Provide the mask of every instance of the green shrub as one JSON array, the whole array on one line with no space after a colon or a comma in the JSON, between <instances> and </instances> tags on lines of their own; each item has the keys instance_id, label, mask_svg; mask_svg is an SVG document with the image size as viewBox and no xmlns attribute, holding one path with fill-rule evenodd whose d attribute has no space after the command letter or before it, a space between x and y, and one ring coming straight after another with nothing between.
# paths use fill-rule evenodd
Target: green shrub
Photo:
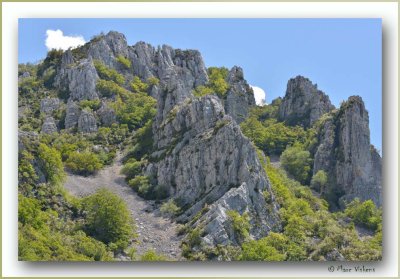
<instances>
[{"instance_id":1,"label":"green shrub","mask_svg":"<svg viewBox=\"0 0 400 279\"><path fill-rule=\"evenodd\" d=\"M102 96L106 97L110 97L116 95L124 95L129 94L127 90L116 83L114 81L99 79L96 84L96 88L100 93Z\"/></svg>"},{"instance_id":2,"label":"green shrub","mask_svg":"<svg viewBox=\"0 0 400 279\"><path fill-rule=\"evenodd\" d=\"M137 161L136 159L132 158L125 163L121 171L121 173L125 175L126 176L126 180L128 181L141 173L142 165L143 167L143 162L141 161Z\"/></svg>"},{"instance_id":3,"label":"green shrub","mask_svg":"<svg viewBox=\"0 0 400 279\"><path fill-rule=\"evenodd\" d=\"M148 250L141 256L140 260L143 261L165 261L169 260L164 256L162 255L158 255L154 250Z\"/></svg>"},{"instance_id":4,"label":"green shrub","mask_svg":"<svg viewBox=\"0 0 400 279\"><path fill-rule=\"evenodd\" d=\"M72 171L78 174L87 175L92 174L97 171L101 169L103 166L100 160L97 155L93 153L88 151L83 151L85 152L71 152L66 162L66 167Z\"/></svg>"},{"instance_id":5,"label":"green shrub","mask_svg":"<svg viewBox=\"0 0 400 279\"><path fill-rule=\"evenodd\" d=\"M45 144L41 143L38 148L38 156L46 176L47 180L54 185L59 185L63 182L65 178L65 174L62 162L61 155L57 150L57 149L49 147Z\"/></svg>"},{"instance_id":6,"label":"green shrub","mask_svg":"<svg viewBox=\"0 0 400 279\"><path fill-rule=\"evenodd\" d=\"M310 156L310 152L304 150L298 146L293 146L288 148L281 154L281 164L284 169L298 181L303 184L307 184L309 177L311 169L311 164L312 160Z\"/></svg>"},{"instance_id":7,"label":"green shrub","mask_svg":"<svg viewBox=\"0 0 400 279\"><path fill-rule=\"evenodd\" d=\"M138 93L146 93L148 89L149 85L144 82L142 82L140 78L138 76L134 76L134 77L131 83L131 87L133 92Z\"/></svg>"},{"instance_id":8,"label":"green shrub","mask_svg":"<svg viewBox=\"0 0 400 279\"><path fill-rule=\"evenodd\" d=\"M114 81L116 84L121 85L125 83L125 79L123 75L119 74L115 69L111 69L109 68L99 60L94 60L94 65L98 74L101 79L104 79L110 81Z\"/></svg>"},{"instance_id":9,"label":"green shrub","mask_svg":"<svg viewBox=\"0 0 400 279\"><path fill-rule=\"evenodd\" d=\"M122 55L118 55L116 59L118 63L119 62L122 65L127 69L129 69L131 66L131 61L123 56Z\"/></svg>"},{"instance_id":10,"label":"green shrub","mask_svg":"<svg viewBox=\"0 0 400 279\"><path fill-rule=\"evenodd\" d=\"M286 259L285 255L280 253L273 247L269 245L265 238L256 241L252 241L243 243L242 248L242 252L239 259L245 261L282 261Z\"/></svg>"},{"instance_id":11,"label":"green shrub","mask_svg":"<svg viewBox=\"0 0 400 279\"><path fill-rule=\"evenodd\" d=\"M175 203L172 198L170 200L162 204L161 208L160 206L160 211L163 216L169 217L173 217L177 215L180 211L180 209Z\"/></svg>"},{"instance_id":12,"label":"green shrub","mask_svg":"<svg viewBox=\"0 0 400 279\"><path fill-rule=\"evenodd\" d=\"M134 224L130 213L126 205L122 199L108 190L104 189L100 189L95 193L83 199L82 203L83 209L86 214L85 223L85 229L88 234L103 242L113 248L114 251L123 249L127 247L131 238L134 234Z\"/></svg>"},{"instance_id":13,"label":"green shrub","mask_svg":"<svg viewBox=\"0 0 400 279\"><path fill-rule=\"evenodd\" d=\"M324 189L327 183L327 175L324 170L320 170L312 177L310 186L315 190L318 192L323 192Z\"/></svg>"},{"instance_id":14,"label":"green shrub","mask_svg":"<svg viewBox=\"0 0 400 279\"><path fill-rule=\"evenodd\" d=\"M152 87L152 86L156 86L159 85L159 79L155 77L151 77L147 79L147 84Z\"/></svg>"},{"instance_id":15,"label":"green shrub","mask_svg":"<svg viewBox=\"0 0 400 279\"><path fill-rule=\"evenodd\" d=\"M232 223L233 231L234 229L236 240L240 243L248 239L249 235L250 226L249 219L250 221L249 215L246 211L243 215L241 215L236 211L231 210L226 212L229 218Z\"/></svg>"},{"instance_id":16,"label":"green shrub","mask_svg":"<svg viewBox=\"0 0 400 279\"><path fill-rule=\"evenodd\" d=\"M79 102L79 105L81 109L90 109L94 111L98 110L99 109L101 105L101 101L99 100L83 100Z\"/></svg>"},{"instance_id":17,"label":"green shrub","mask_svg":"<svg viewBox=\"0 0 400 279\"><path fill-rule=\"evenodd\" d=\"M345 214L349 217L352 218L355 223L366 227L375 230L377 230L380 225L382 221L381 210L377 209L375 205L372 200L368 200L361 203L359 199L355 199L350 203L348 204L345 210Z\"/></svg>"},{"instance_id":18,"label":"green shrub","mask_svg":"<svg viewBox=\"0 0 400 279\"><path fill-rule=\"evenodd\" d=\"M151 189L152 191L152 185L150 184L149 177L145 176L136 176L136 177L128 181L129 186L133 188L134 190L138 192L139 195L146 198L150 198L152 194Z\"/></svg>"}]
</instances>

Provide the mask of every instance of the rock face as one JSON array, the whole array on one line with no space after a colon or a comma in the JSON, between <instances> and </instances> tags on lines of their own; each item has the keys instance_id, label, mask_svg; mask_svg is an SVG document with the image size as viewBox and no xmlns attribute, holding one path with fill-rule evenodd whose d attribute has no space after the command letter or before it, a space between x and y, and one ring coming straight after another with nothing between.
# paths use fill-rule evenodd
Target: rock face
<instances>
[{"instance_id":1,"label":"rock face","mask_svg":"<svg viewBox=\"0 0 400 279\"><path fill-rule=\"evenodd\" d=\"M225 110L227 114L231 115L238 124L239 124L247 118L250 108L255 105L254 94L252 88L248 84L244 78L243 74L243 70L239 67L235 66L230 71L228 75L227 81L230 87L229 92L228 90L225 105Z\"/></svg>"},{"instance_id":2,"label":"rock face","mask_svg":"<svg viewBox=\"0 0 400 279\"><path fill-rule=\"evenodd\" d=\"M101 124L108 127L117 122L116 120L116 116L115 111L111 108L104 102L103 102L99 110L96 112L100 119Z\"/></svg>"},{"instance_id":3,"label":"rock face","mask_svg":"<svg viewBox=\"0 0 400 279\"><path fill-rule=\"evenodd\" d=\"M42 99L40 105L40 112L47 114L49 114L56 110L60 107L60 100L57 98L45 98L47 99Z\"/></svg>"},{"instance_id":4,"label":"rock face","mask_svg":"<svg viewBox=\"0 0 400 279\"><path fill-rule=\"evenodd\" d=\"M312 84L310 80L302 76L298 76L288 81L286 93L279 108L279 119L290 125L301 125L305 127L310 127L324 114L335 108L331 103L328 96L323 93L322 91L318 90L317 85Z\"/></svg>"},{"instance_id":5,"label":"rock face","mask_svg":"<svg viewBox=\"0 0 400 279\"><path fill-rule=\"evenodd\" d=\"M76 127L81 111L79 107L76 103L72 101L68 101L66 111L65 125L65 129L70 129Z\"/></svg>"},{"instance_id":6,"label":"rock face","mask_svg":"<svg viewBox=\"0 0 400 279\"><path fill-rule=\"evenodd\" d=\"M339 205L343 206L343 202L350 201L358 196L361 201L371 199L378 206L382 205L381 186L381 158L375 149L370 145L369 118L361 97L357 96L351 96L347 102L343 103L340 109L332 114L324 123L319 134L319 144L315 153L314 168L313 172L315 173L319 170L324 170L328 173L329 181L328 185L323 192L332 198L338 199Z\"/></svg>"},{"instance_id":7,"label":"rock face","mask_svg":"<svg viewBox=\"0 0 400 279\"><path fill-rule=\"evenodd\" d=\"M47 117L46 117L43 124L41 129L41 133L50 134L57 132L57 126L53 117L49 116Z\"/></svg>"},{"instance_id":8,"label":"rock face","mask_svg":"<svg viewBox=\"0 0 400 279\"><path fill-rule=\"evenodd\" d=\"M69 93L69 99L78 101L83 100L89 100L98 99L98 95L96 91L96 83L99 77L98 76L92 60L90 56L86 59L82 59L75 63L73 63L73 58L70 51L66 51L62 57L62 62L60 67L55 78L54 86L61 90ZM72 62L73 64L69 64Z\"/></svg>"},{"instance_id":9,"label":"rock face","mask_svg":"<svg viewBox=\"0 0 400 279\"><path fill-rule=\"evenodd\" d=\"M96 119L92 113L88 111L84 110L83 110L80 115L78 121L78 131L84 133L89 133L96 132L97 130L97 126Z\"/></svg>"},{"instance_id":10,"label":"rock face","mask_svg":"<svg viewBox=\"0 0 400 279\"><path fill-rule=\"evenodd\" d=\"M200 217L199 222L206 228L204 240L208 243L235 243L227 229L229 223L226 217L226 210L236 210L242 213L249 211L253 224L257 223L259 227L252 229L252 235L257 238L265 235L278 225L277 205L272 200L270 212L262 194L265 190L273 197L269 182L259 162L254 148L250 142L241 132L239 127L231 117L225 114L224 109L219 99L214 96L206 96L200 99L189 99L182 104L155 130L157 150L154 155L155 159L157 185L163 185L168 189L169 195L179 199L186 212L178 218L185 222L192 218L207 204L219 205L218 210L212 211L216 214ZM219 219L218 229L219 233L210 230L210 222L215 222L215 218ZM247 204L243 207L244 200Z\"/></svg>"}]
</instances>

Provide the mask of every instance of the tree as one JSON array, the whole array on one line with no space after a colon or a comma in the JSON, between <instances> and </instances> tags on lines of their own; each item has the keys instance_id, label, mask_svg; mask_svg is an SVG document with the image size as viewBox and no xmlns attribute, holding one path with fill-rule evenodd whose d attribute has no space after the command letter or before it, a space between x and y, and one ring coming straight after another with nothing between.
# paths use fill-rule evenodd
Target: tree
<instances>
[{"instance_id":1,"label":"tree","mask_svg":"<svg viewBox=\"0 0 400 279\"><path fill-rule=\"evenodd\" d=\"M345 214L349 217L353 219L355 223L366 227L375 230L379 228L382 222L381 210L377 209L375 205L372 200L369 200L362 202L357 198L352 201L352 202L348 204L345 210Z\"/></svg>"},{"instance_id":2,"label":"tree","mask_svg":"<svg viewBox=\"0 0 400 279\"><path fill-rule=\"evenodd\" d=\"M47 180L54 185L59 185L63 182L65 178L65 174L61 158L61 154L56 149L49 147L45 144L41 143L38 148L38 156L40 160L41 164L46 175Z\"/></svg>"},{"instance_id":3,"label":"tree","mask_svg":"<svg viewBox=\"0 0 400 279\"><path fill-rule=\"evenodd\" d=\"M299 146L288 147L282 154L280 158L281 158L281 164L286 171L302 184L307 184L309 177L311 168L311 164L312 160L309 151L305 151Z\"/></svg>"},{"instance_id":4,"label":"tree","mask_svg":"<svg viewBox=\"0 0 400 279\"><path fill-rule=\"evenodd\" d=\"M321 170L320 170L312 177L311 182L311 187L318 192L323 192L327 182L327 175L325 171Z\"/></svg>"},{"instance_id":5,"label":"tree","mask_svg":"<svg viewBox=\"0 0 400 279\"><path fill-rule=\"evenodd\" d=\"M132 91L136 93L146 93L148 89L149 85L144 82L142 82L140 78L137 76L135 76L132 81L131 84Z\"/></svg>"},{"instance_id":6,"label":"tree","mask_svg":"<svg viewBox=\"0 0 400 279\"><path fill-rule=\"evenodd\" d=\"M134 234L134 224L128 208L122 199L110 191L104 188L99 190L95 193L85 198L82 203L84 212L86 213L85 224L85 229L88 234L109 245L114 251L121 250L127 247L130 239Z\"/></svg>"},{"instance_id":7,"label":"tree","mask_svg":"<svg viewBox=\"0 0 400 279\"><path fill-rule=\"evenodd\" d=\"M88 151L83 151L85 152L71 152L66 162L66 167L70 169L72 171L79 174L86 175L91 174L97 171L103 167L103 165L97 155L93 153Z\"/></svg>"}]
</instances>

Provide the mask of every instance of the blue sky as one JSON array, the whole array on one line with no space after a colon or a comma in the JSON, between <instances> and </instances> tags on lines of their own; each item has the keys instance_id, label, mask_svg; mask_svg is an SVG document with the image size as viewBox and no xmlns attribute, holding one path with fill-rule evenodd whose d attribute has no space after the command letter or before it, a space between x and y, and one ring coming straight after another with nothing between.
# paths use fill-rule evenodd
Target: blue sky
<instances>
[{"instance_id":1,"label":"blue sky","mask_svg":"<svg viewBox=\"0 0 400 279\"><path fill-rule=\"evenodd\" d=\"M207 66L224 66L229 68L236 65L243 68L245 77L250 84L262 88L267 94L267 103L279 96L284 96L288 79L297 75L303 75L318 84L318 88L328 94L333 104L337 106L351 95L359 95L364 99L370 118L371 141L381 151L382 146L382 36L380 19L19 19L18 63L35 62L45 57L47 50L45 43L47 30L62 30L65 36L82 36L87 42L94 35L112 30L124 33L130 45L140 41L145 41L155 46L165 44L184 49L199 49Z\"/></svg>"}]
</instances>

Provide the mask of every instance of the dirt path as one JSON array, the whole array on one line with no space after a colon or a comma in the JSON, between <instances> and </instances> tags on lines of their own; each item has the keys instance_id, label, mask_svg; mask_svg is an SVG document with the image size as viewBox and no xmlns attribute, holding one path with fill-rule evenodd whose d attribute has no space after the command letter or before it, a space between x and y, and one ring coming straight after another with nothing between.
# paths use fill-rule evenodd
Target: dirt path
<instances>
[{"instance_id":1,"label":"dirt path","mask_svg":"<svg viewBox=\"0 0 400 279\"><path fill-rule=\"evenodd\" d=\"M86 196L94 192L98 189L104 187L121 197L126 203L137 226L137 240L133 244L139 256L149 249L155 250L158 254L162 254L174 260L181 260L180 237L176 235L177 224L172 222L168 219L159 216L158 211L154 211L152 201L146 201L137 195L126 183L123 175L119 174L122 167L121 159L122 155L117 153L117 157L113 165L107 167L100 171L94 176L85 177L71 174L68 173L65 187L71 194L81 197Z\"/></svg>"}]
</instances>

